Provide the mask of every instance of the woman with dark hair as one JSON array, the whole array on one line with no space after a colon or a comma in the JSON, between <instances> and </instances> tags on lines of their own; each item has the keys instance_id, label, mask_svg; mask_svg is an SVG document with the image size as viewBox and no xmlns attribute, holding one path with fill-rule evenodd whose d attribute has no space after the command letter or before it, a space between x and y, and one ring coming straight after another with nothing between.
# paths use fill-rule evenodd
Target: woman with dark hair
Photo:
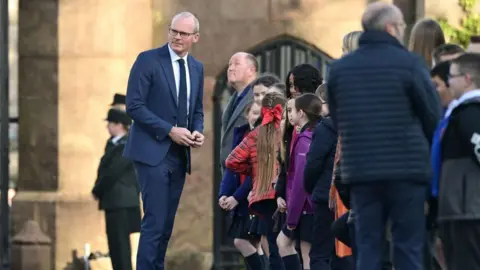
<instances>
[{"instance_id":1,"label":"woman with dark hair","mask_svg":"<svg viewBox=\"0 0 480 270\"><path fill-rule=\"evenodd\" d=\"M286 96L288 100L306 93L315 93L316 89L322 84L323 80L319 70L313 66L308 64L301 64L294 67L288 74L286 80ZM288 168L291 149L291 143L295 138L298 133L298 131L290 122L288 118L288 114L286 114L284 124L282 128L283 133L282 136L282 151L281 155L282 159L282 164L280 174L275 188L277 199L277 203L281 205L284 203L286 196L286 176Z\"/></svg>"},{"instance_id":2,"label":"woman with dark hair","mask_svg":"<svg viewBox=\"0 0 480 270\"><path fill-rule=\"evenodd\" d=\"M287 93L287 98L298 96L305 93L314 93L318 86L322 84L323 80L319 70L313 66L309 64L301 64L294 67L288 75L287 80L287 89L289 89L290 97Z\"/></svg>"}]
</instances>

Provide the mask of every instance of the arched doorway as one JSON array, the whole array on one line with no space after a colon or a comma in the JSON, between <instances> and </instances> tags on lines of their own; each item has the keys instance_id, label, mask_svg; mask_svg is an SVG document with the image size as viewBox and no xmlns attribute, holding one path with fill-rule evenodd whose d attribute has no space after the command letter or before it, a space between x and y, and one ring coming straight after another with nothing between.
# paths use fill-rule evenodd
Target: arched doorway
<instances>
[{"instance_id":1,"label":"arched doorway","mask_svg":"<svg viewBox=\"0 0 480 270\"><path fill-rule=\"evenodd\" d=\"M213 102L213 116L214 144L213 155L214 159L213 166L213 204L214 220L213 233L214 241L213 245L214 257L213 270L229 270L237 269L243 265L238 253L232 244L233 241L227 237L228 224L225 212L218 207L217 196L222 176L220 161L221 133L222 133L221 118L224 107L228 101L233 89L228 88L227 79L227 67L226 66L217 77L216 84L214 89ZM332 60L330 56L313 45L289 35L282 35L266 41L247 51L255 56L259 63L259 69L260 73L268 72L275 74L284 80L289 70L299 64L308 63L318 68L322 73L324 78L326 77L329 65Z\"/></svg>"}]
</instances>

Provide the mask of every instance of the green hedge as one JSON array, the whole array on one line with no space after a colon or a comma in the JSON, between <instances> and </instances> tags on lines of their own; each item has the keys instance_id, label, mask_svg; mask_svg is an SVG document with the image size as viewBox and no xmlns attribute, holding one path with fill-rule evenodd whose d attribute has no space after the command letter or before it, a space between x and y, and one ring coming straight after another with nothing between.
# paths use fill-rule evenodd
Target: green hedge
<instances>
[{"instance_id":1,"label":"green hedge","mask_svg":"<svg viewBox=\"0 0 480 270\"><path fill-rule=\"evenodd\" d=\"M462 10L464 15L460 21L460 28L457 28L451 25L445 17L437 18L444 32L446 37L450 43L455 43L460 45L463 47L467 47L471 36L480 34L480 14L476 13L474 9L476 4L477 4L477 0L459 0L459 3L458 3Z\"/></svg>"}]
</instances>

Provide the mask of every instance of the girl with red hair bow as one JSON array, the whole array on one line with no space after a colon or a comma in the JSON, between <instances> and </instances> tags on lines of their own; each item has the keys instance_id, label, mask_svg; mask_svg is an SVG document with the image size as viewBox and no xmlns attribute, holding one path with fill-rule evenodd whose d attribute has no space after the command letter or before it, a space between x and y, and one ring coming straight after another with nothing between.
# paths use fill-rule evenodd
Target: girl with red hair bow
<instances>
[{"instance_id":1,"label":"girl with red hair bow","mask_svg":"<svg viewBox=\"0 0 480 270\"><path fill-rule=\"evenodd\" d=\"M249 204L251 210L260 216L267 226L273 227L273 223L272 216L277 207L275 199L275 194L274 185L278 177L279 171L279 155L281 139L280 124L282 117L283 110L286 100L282 95L275 92L271 92L266 94L262 101L261 118L261 125L249 133L237 147L231 152L226 161L226 167L232 171L238 173L251 175L252 179L252 189ZM267 235L262 235L263 239Z\"/></svg>"}]
</instances>

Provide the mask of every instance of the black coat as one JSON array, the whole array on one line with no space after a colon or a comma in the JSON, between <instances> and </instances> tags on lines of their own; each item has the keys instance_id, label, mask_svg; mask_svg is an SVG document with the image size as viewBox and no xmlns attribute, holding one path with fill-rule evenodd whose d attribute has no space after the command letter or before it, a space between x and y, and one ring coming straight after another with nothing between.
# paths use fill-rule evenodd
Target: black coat
<instances>
[{"instance_id":1,"label":"black coat","mask_svg":"<svg viewBox=\"0 0 480 270\"><path fill-rule=\"evenodd\" d=\"M480 135L480 91L478 96L462 104L453 110L447 127L444 132L441 144L441 150L442 162L439 194L438 217L439 221L466 220L480 220L480 214Z\"/></svg>"},{"instance_id":2,"label":"black coat","mask_svg":"<svg viewBox=\"0 0 480 270\"><path fill-rule=\"evenodd\" d=\"M316 203L327 203L329 199L329 194L331 185L337 141L337 133L330 117L324 117L316 127L313 136L309 151L307 155L307 161L304 170L304 187L306 192L312 195L312 200Z\"/></svg>"},{"instance_id":3,"label":"black coat","mask_svg":"<svg viewBox=\"0 0 480 270\"><path fill-rule=\"evenodd\" d=\"M435 128L440 119L441 107L438 94L433 86L427 69L420 58L409 52L392 36L385 32L375 31L365 31L359 39L359 49L343 57L332 64L329 75L328 90L330 113L342 140L342 178L345 183L356 183L376 181L414 181L427 183L431 180L430 147Z\"/></svg>"},{"instance_id":4,"label":"black coat","mask_svg":"<svg viewBox=\"0 0 480 270\"><path fill-rule=\"evenodd\" d=\"M129 159L125 158L122 154L127 140L127 136L123 136L114 146L109 146L101 160L98 169L96 182L93 188L92 192L99 200L99 208L107 210L140 206L139 195L140 190L133 164Z\"/></svg>"},{"instance_id":5,"label":"black coat","mask_svg":"<svg viewBox=\"0 0 480 270\"><path fill-rule=\"evenodd\" d=\"M290 149L293 137L294 126L287 125L284 132L283 141L285 149L284 148L285 154L285 159L283 160L279 156L280 171L275 189L276 197L280 197L286 200L286 190L287 174L290 156Z\"/></svg>"}]
</instances>

